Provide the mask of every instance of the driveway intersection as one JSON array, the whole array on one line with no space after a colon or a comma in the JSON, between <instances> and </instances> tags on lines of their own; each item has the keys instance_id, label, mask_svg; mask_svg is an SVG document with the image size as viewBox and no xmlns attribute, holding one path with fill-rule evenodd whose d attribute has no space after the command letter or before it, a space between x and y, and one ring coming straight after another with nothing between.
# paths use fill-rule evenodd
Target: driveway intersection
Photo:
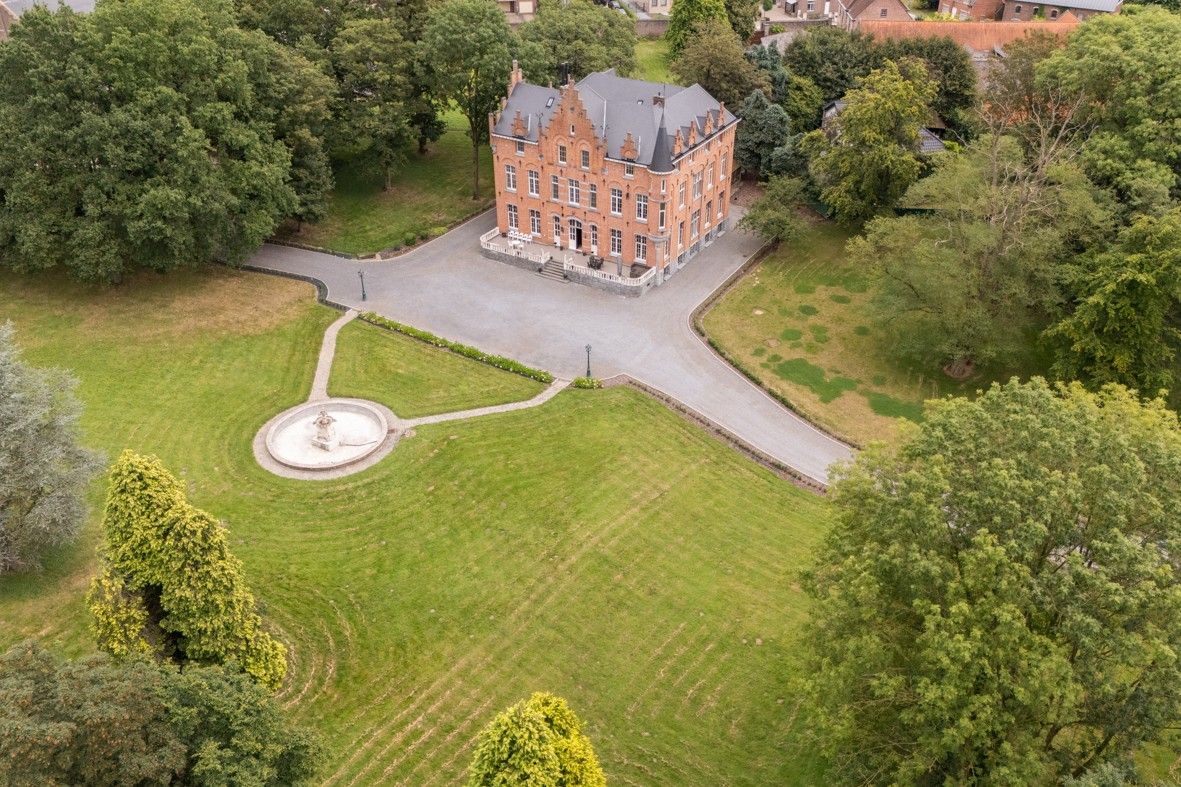
<instances>
[{"instance_id":1,"label":"driveway intersection","mask_svg":"<svg viewBox=\"0 0 1181 787\"><path fill-rule=\"evenodd\" d=\"M351 261L326 254L273 245L266 246L248 263L255 267L315 278L327 286L329 299L355 309L367 310L570 378L586 372L585 344L592 345L592 372L601 379L622 372L685 403L765 453L804 474L826 484L830 463L851 457L851 449L783 407L714 354L689 326L690 314L760 247L757 237L732 229L668 281L639 298L626 298L579 285L554 281L481 256L478 237L495 224L491 211L406 254L387 261ZM363 271L367 300L362 303L359 271Z\"/></svg>"}]
</instances>

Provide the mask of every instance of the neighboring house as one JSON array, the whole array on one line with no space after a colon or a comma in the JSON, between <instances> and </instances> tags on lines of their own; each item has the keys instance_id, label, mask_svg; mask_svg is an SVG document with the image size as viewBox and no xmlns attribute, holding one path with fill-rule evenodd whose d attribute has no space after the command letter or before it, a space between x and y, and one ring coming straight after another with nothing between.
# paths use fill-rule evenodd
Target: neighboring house
<instances>
[{"instance_id":1,"label":"neighboring house","mask_svg":"<svg viewBox=\"0 0 1181 787\"><path fill-rule=\"evenodd\" d=\"M1122 0L1054 0L1054 2L1031 2L1027 0L1003 0L1001 19L1006 22L1042 19L1049 21L1057 20L1069 15L1081 21L1097 14L1119 13L1122 8Z\"/></svg>"},{"instance_id":2,"label":"neighboring house","mask_svg":"<svg viewBox=\"0 0 1181 787\"><path fill-rule=\"evenodd\" d=\"M12 25L16 19L16 14L10 10L3 0L0 0L0 41L7 39Z\"/></svg>"},{"instance_id":3,"label":"neighboring house","mask_svg":"<svg viewBox=\"0 0 1181 787\"><path fill-rule=\"evenodd\" d=\"M511 25L515 26L533 19L536 11L536 4L535 0L497 0L499 6L505 13Z\"/></svg>"},{"instance_id":4,"label":"neighboring house","mask_svg":"<svg viewBox=\"0 0 1181 787\"><path fill-rule=\"evenodd\" d=\"M938 11L955 19L965 21L971 20L994 21L1000 18L1003 0L940 0Z\"/></svg>"},{"instance_id":5,"label":"neighboring house","mask_svg":"<svg viewBox=\"0 0 1181 787\"><path fill-rule=\"evenodd\" d=\"M494 163L497 222L500 234L514 241L589 254L632 267L631 275L654 267L658 283L726 229L729 217L736 117L698 85L686 87L622 78L612 68L556 88L526 83L514 61L507 98L489 119Z\"/></svg>"},{"instance_id":6,"label":"neighboring house","mask_svg":"<svg viewBox=\"0 0 1181 787\"><path fill-rule=\"evenodd\" d=\"M929 111L928 117L923 127L919 128L917 153L926 156L947 150L942 138L947 130L947 126L939 115L933 111ZM821 126L831 137L835 133L831 125L835 119L847 106L847 101L842 98L824 105Z\"/></svg>"},{"instance_id":7,"label":"neighboring house","mask_svg":"<svg viewBox=\"0 0 1181 787\"><path fill-rule=\"evenodd\" d=\"M59 5L68 6L78 12L93 12L96 0L59 0L36 0L0 0L0 40L4 40L9 36L13 23L25 12L31 8L38 5L52 9L56 9Z\"/></svg>"},{"instance_id":8,"label":"neighboring house","mask_svg":"<svg viewBox=\"0 0 1181 787\"><path fill-rule=\"evenodd\" d=\"M783 12L790 18L813 19L823 18L831 20L831 24L852 30L861 21L867 19L909 20L914 19L903 0L783 0Z\"/></svg>"}]
</instances>

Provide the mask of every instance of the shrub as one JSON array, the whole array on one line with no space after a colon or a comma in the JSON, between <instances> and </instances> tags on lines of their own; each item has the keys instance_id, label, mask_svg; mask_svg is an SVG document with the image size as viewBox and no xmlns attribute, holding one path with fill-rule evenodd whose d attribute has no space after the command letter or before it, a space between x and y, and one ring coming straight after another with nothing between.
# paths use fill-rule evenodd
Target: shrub
<instances>
[{"instance_id":1,"label":"shrub","mask_svg":"<svg viewBox=\"0 0 1181 787\"><path fill-rule=\"evenodd\" d=\"M547 384L552 382L554 378L551 373L530 367L508 358L483 352L477 348L448 340L423 330L394 321L372 312L365 312L360 318L374 325L399 333L479 362Z\"/></svg>"},{"instance_id":2,"label":"shrub","mask_svg":"<svg viewBox=\"0 0 1181 787\"><path fill-rule=\"evenodd\" d=\"M598 389L602 387L602 383L598 378L583 376L575 378L572 382L572 387L580 389Z\"/></svg>"}]
</instances>

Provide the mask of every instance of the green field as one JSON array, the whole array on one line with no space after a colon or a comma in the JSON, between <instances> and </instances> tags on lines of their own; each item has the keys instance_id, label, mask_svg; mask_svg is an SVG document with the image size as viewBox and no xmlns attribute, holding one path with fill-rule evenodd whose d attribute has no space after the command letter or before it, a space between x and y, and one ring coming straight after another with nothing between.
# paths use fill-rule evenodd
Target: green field
<instances>
[{"instance_id":1,"label":"green field","mask_svg":"<svg viewBox=\"0 0 1181 787\"><path fill-rule=\"evenodd\" d=\"M636 57L637 67L636 78L655 82L672 83L676 81L671 72L669 66L668 46L663 38L647 38L638 40L636 48Z\"/></svg>"},{"instance_id":2,"label":"green field","mask_svg":"<svg viewBox=\"0 0 1181 787\"><path fill-rule=\"evenodd\" d=\"M330 395L368 399L384 404L400 417L407 418L482 407L528 399L540 393L546 386L534 380L505 372L429 346L421 342L360 321L353 321L345 326L339 334L330 383Z\"/></svg>"},{"instance_id":3,"label":"green field","mask_svg":"<svg viewBox=\"0 0 1181 787\"><path fill-rule=\"evenodd\" d=\"M817 423L857 443L893 438L899 418L919 420L923 400L948 394L969 395L992 380L1016 374L1023 377L1048 367L1044 358L1014 359L1006 368L982 369L965 382L955 382L936 368L921 368L896 356L879 340L869 308L870 280L845 255L845 244L857 231L831 222L816 220L800 241L777 248L730 289L702 319L704 330L732 358Z\"/></svg>"},{"instance_id":4,"label":"green field","mask_svg":"<svg viewBox=\"0 0 1181 787\"><path fill-rule=\"evenodd\" d=\"M826 526L827 505L753 464L660 405L632 390L566 391L541 408L420 428L373 469L335 482L301 482L274 477L254 464L250 439L269 417L306 397L322 332L338 314L313 303L309 285L218 269L197 274L143 275L111 291L55 280L35 284L0 276L0 319L13 319L28 361L70 367L81 380L86 441L112 455L124 447L156 454L186 482L193 502L223 518L267 619L291 648L289 679L280 696L298 719L323 731L332 759L324 775L330 784L456 784L467 763L474 734L499 709L541 688L566 696L585 721L612 784L759 785L818 781L798 703L787 686L806 608L794 575ZM51 557L42 573L0 580L0 647L32 636L69 655L92 650L82 598L94 567L97 515L77 544ZM429 363L440 376L378 375L389 403L430 395L432 385L458 391L491 371L382 334L360 332L363 343L388 338L380 363L414 371ZM506 375L473 388L505 392L519 381ZM101 504L102 482L95 482L93 501ZM344 359L354 354L348 332Z\"/></svg>"},{"instance_id":5,"label":"green field","mask_svg":"<svg viewBox=\"0 0 1181 787\"><path fill-rule=\"evenodd\" d=\"M385 192L383 175L374 162L362 158L336 169L336 188L330 197L327 218L316 225L305 225L298 234L287 232L285 236L300 242L347 253L366 255L408 244L409 239L434 233L460 219L492 204L493 187L490 148L481 146L481 199L472 201L472 153L467 121L455 110L444 114L448 129L425 156L408 150L406 161L395 176L393 188Z\"/></svg>"}]
</instances>

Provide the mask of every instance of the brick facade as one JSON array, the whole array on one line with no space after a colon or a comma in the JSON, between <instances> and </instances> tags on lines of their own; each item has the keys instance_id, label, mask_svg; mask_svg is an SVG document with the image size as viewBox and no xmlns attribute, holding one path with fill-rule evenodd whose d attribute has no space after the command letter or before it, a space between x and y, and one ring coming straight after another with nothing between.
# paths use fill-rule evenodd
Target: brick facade
<instances>
[{"instance_id":1,"label":"brick facade","mask_svg":"<svg viewBox=\"0 0 1181 787\"><path fill-rule=\"evenodd\" d=\"M692 255L728 221L731 198L730 184L736 120L716 101L700 126L692 122L686 138L679 127L671 136L669 164L644 163L639 150L644 141L629 132L613 156L603 129L595 127L575 84L571 82L554 91L545 117L525 117L517 110L511 117L511 125L501 124L501 134L495 130L504 112L513 112L511 103L490 118L498 228L503 235L514 232L533 237L534 242L601 256L628 265L639 263L661 270ZM663 115L663 97L658 94L660 86L652 85L650 104L637 99L634 111ZM610 76L626 83L633 92L646 83ZM519 69L514 69L510 92L521 82Z\"/></svg>"}]
</instances>

